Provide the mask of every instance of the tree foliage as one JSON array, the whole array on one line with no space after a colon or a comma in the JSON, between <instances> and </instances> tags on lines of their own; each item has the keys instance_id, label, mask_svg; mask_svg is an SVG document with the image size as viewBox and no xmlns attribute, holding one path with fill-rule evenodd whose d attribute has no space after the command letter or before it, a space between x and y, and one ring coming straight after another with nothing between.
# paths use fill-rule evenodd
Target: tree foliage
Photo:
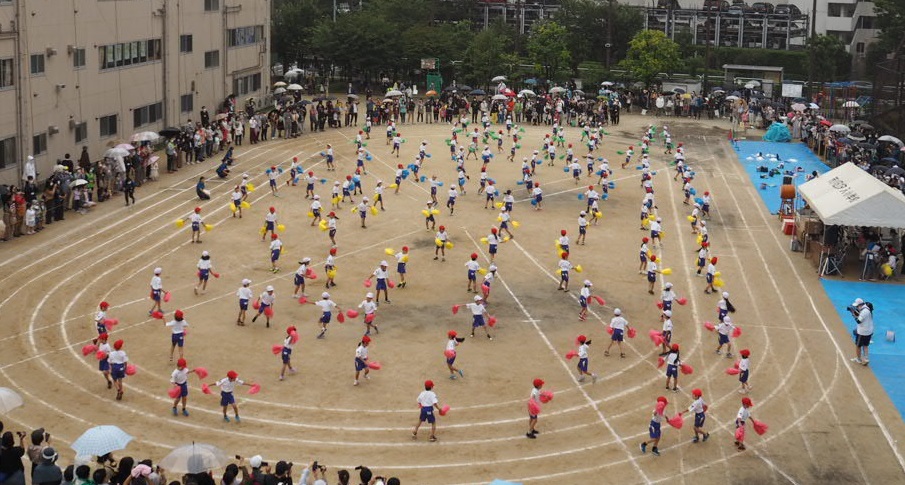
<instances>
[{"instance_id":1,"label":"tree foliage","mask_svg":"<svg viewBox=\"0 0 905 485\"><path fill-rule=\"evenodd\" d=\"M880 30L879 36L881 48L887 53L896 52L900 55L905 54L905 3L901 0L874 0L875 8L877 15L877 26Z\"/></svg>"},{"instance_id":2,"label":"tree foliage","mask_svg":"<svg viewBox=\"0 0 905 485\"><path fill-rule=\"evenodd\" d=\"M846 78L850 72L851 66L851 57L845 50L845 46L839 38L831 35L818 35L807 40L807 44L809 64L816 76L815 80L832 81Z\"/></svg>"},{"instance_id":3,"label":"tree foliage","mask_svg":"<svg viewBox=\"0 0 905 485\"><path fill-rule=\"evenodd\" d=\"M272 28L272 47L275 57L285 65L299 61L308 55L312 54L312 47L311 36L320 21L327 16L327 12L323 10L316 0L298 0L293 2L285 1L275 4Z\"/></svg>"},{"instance_id":4,"label":"tree foliage","mask_svg":"<svg viewBox=\"0 0 905 485\"><path fill-rule=\"evenodd\" d=\"M567 40L571 55L571 66L574 71L580 63L587 61L605 62L606 58L606 44L610 42L611 59L620 59L627 50L629 39L643 27L643 19L639 9L613 1L581 0L563 0L561 6L552 17L554 21L565 28ZM612 24L612 31L608 30L610 21Z\"/></svg>"},{"instance_id":5,"label":"tree foliage","mask_svg":"<svg viewBox=\"0 0 905 485\"><path fill-rule=\"evenodd\" d=\"M537 22L532 28L528 38L527 49L529 57L535 65L535 69L547 79L554 79L561 68L569 65L571 58L567 37L567 32L565 28L554 21L548 22Z\"/></svg>"},{"instance_id":6,"label":"tree foliage","mask_svg":"<svg viewBox=\"0 0 905 485\"><path fill-rule=\"evenodd\" d=\"M645 30L636 34L629 43L628 51L624 60L620 62L620 66L631 72L634 77L648 85L654 81L658 73L673 73L681 64L681 56L679 46L661 31Z\"/></svg>"},{"instance_id":7,"label":"tree foliage","mask_svg":"<svg viewBox=\"0 0 905 485\"><path fill-rule=\"evenodd\" d=\"M511 54L516 33L513 29L501 23L497 23L474 36L464 53L463 65L464 81L474 86L485 86L491 78L497 75L511 75L511 72L507 72L505 66L509 65L508 70L513 69Z\"/></svg>"}]
</instances>

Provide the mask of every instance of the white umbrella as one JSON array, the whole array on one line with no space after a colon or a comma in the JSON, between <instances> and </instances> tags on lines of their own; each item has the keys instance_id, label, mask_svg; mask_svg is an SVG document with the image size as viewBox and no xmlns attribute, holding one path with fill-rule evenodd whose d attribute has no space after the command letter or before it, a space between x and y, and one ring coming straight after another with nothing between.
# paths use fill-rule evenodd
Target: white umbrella
<instances>
[{"instance_id":1,"label":"white umbrella","mask_svg":"<svg viewBox=\"0 0 905 485\"><path fill-rule=\"evenodd\" d=\"M0 414L6 414L24 404L23 398L15 391L9 388L4 387L0 387Z\"/></svg>"},{"instance_id":2,"label":"white umbrella","mask_svg":"<svg viewBox=\"0 0 905 485\"><path fill-rule=\"evenodd\" d=\"M303 90L303 87L301 85L297 84L291 84L287 86L286 89L292 91L299 91Z\"/></svg>"},{"instance_id":3,"label":"white umbrella","mask_svg":"<svg viewBox=\"0 0 905 485\"><path fill-rule=\"evenodd\" d=\"M794 103L796 104L792 104L790 108L794 111L803 111L807 109L807 106L801 103Z\"/></svg>"},{"instance_id":4,"label":"white umbrella","mask_svg":"<svg viewBox=\"0 0 905 485\"><path fill-rule=\"evenodd\" d=\"M155 142L160 139L160 135L156 132L146 131L133 134L130 141L137 142Z\"/></svg>"},{"instance_id":5,"label":"white umbrella","mask_svg":"<svg viewBox=\"0 0 905 485\"><path fill-rule=\"evenodd\" d=\"M355 94L348 94L347 96L348 98L356 100L359 99L359 96Z\"/></svg>"},{"instance_id":6,"label":"white umbrella","mask_svg":"<svg viewBox=\"0 0 905 485\"><path fill-rule=\"evenodd\" d=\"M391 90L386 92L385 96L389 97L396 96L402 96L403 94L401 91L397 90Z\"/></svg>"},{"instance_id":7,"label":"white umbrella","mask_svg":"<svg viewBox=\"0 0 905 485\"><path fill-rule=\"evenodd\" d=\"M498 95L494 95L491 99L495 101L504 101L508 99L507 96L500 94L496 94Z\"/></svg>"},{"instance_id":8,"label":"white umbrella","mask_svg":"<svg viewBox=\"0 0 905 485\"><path fill-rule=\"evenodd\" d=\"M566 89L561 87L557 87L559 86L553 88L548 92L553 93L561 93L566 91Z\"/></svg>"},{"instance_id":9,"label":"white umbrella","mask_svg":"<svg viewBox=\"0 0 905 485\"><path fill-rule=\"evenodd\" d=\"M731 95L724 98L728 101L733 101L741 99L737 96Z\"/></svg>"},{"instance_id":10,"label":"white umbrella","mask_svg":"<svg viewBox=\"0 0 905 485\"><path fill-rule=\"evenodd\" d=\"M881 141L894 143L901 147L901 146L905 145L901 140L893 136L889 135L885 135L880 137L876 140Z\"/></svg>"},{"instance_id":11,"label":"white umbrella","mask_svg":"<svg viewBox=\"0 0 905 485\"><path fill-rule=\"evenodd\" d=\"M747 82L745 86L746 88L750 89L754 87L760 86L762 84L758 81L754 80L751 80Z\"/></svg>"},{"instance_id":12,"label":"white umbrella","mask_svg":"<svg viewBox=\"0 0 905 485\"><path fill-rule=\"evenodd\" d=\"M114 148L119 149L126 150L127 152L131 150L135 150L135 147L132 145L127 143L123 143L115 146Z\"/></svg>"},{"instance_id":13,"label":"white umbrella","mask_svg":"<svg viewBox=\"0 0 905 485\"><path fill-rule=\"evenodd\" d=\"M819 105L816 105L818 104L812 102L807 106L811 109L819 109Z\"/></svg>"},{"instance_id":14,"label":"white umbrella","mask_svg":"<svg viewBox=\"0 0 905 485\"><path fill-rule=\"evenodd\" d=\"M504 76L500 75L495 77L490 81L495 82L500 82L505 81L508 79Z\"/></svg>"},{"instance_id":15,"label":"white umbrella","mask_svg":"<svg viewBox=\"0 0 905 485\"><path fill-rule=\"evenodd\" d=\"M88 184L88 181L84 179L73 179L69 184L69 188L74 188L86 185Z\"/></svg>"},{"instance_id":16,"label":"white umbrella","mask_svg":"<svg viewBox=\"0 0 905 485\"><path fill-rule=\"evenodd\" d=\"M104 455L113 451L124 449L133 438L118 427L111 425L103 425L88 429L76 441L72 443L71 448L76 451L77 455L100 456Z\"/></svg>"},{"instance_id":17,"label":"white umbrella","mask_svg":"<svg viewBox=\"0 0 905 485\"><path fill-rule=\"evenodd\" d=\"M279 81L275 83L274 82L273 87L277 88L282 87L286 87L287 85L288 84L282 81Z\"/></svg>"},{"instance_id":18,"label":"white umbrella","mask_svg":"<svg viewBox=\"0 0 905 485\"><path fill-rule=\"evenodd\" d=\"M104 155L105 158L114 158L123 157L129 154L128 150L123 149L119 148L111 148L106 151Z\"/></svg>"},{"instance_id":19,"label":"white umbrella","mask_svg":"<svg viewBox=\"0 0 905 485\"><path fill-rule=\"evenodd\" d=\"M273 94L277 95L285 93L287 91L286 89L282 87L277 87L273 92Z\"/></svg>"},{"instance_id":20,"label":"white umbrella","mask_svg":"<svg viewBox=\"0 0 905 485\"><path fill-rule=\"evenodd\" d=\"M534 91L526 89L525 89L517 93L520 95L530 97L535 97L536 95L536 93Z\"/></svg>"},{"instance_id":21,"label":"white umbrella","mask_svg":"<svg viewBox=\"0 0 905 485\"><path fill-rule=\"evenodd\" d=\"M851 101L846 101L843 105L843 107L848 108L856 108L860 107L860 104L853 100L849 100Z\"/></svg>"},{"instance_id":22,"label":"white umbrella","mask_svg":"<svg viewBox=\"0 0 905 485\"><path fill-rule=\"evenodd\" d=\"M603 81L605 82L601 82L601 86L609 87L614 85L614 83L609 81Z\"/></svg>"},{"instance_id":23,"label":"white umbrella","mask_svg":"<svg viewBox=\"0 0 905 485\"><path fill-rule=\"evenodd\" d=\"M199 443L194 443L173 449L170 453L159 462L160 467L170 472L174 472L180 474L193 474L206 472L224 467L228 463L229 458L224 451L212 445Z\"/></svg>"},{"instance_id":24,"label":"white umbrella","mask_svg":"<svg viewBox=\"0 0 905 485\"><path fill-rule=\"evenodd\" d=\"M846 134L850 132L852 130L847 126L839 124L835 124L835 125L830 126L829 131Z\"/></svg>"}]
</instances>

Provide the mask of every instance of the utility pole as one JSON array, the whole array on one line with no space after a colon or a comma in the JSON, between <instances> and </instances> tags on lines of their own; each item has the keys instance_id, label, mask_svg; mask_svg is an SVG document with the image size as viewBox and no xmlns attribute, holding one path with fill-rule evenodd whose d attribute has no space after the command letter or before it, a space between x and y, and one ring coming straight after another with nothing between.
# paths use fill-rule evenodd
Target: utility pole
<instances>
[{"instance_id":1,"label":"utility pole","mask_svg":"<svg viewBox=\"0 0 905 485\"><path fill-rule=\"evenodd\" d=\"M614 0L608 0L607 11L607 39L605 47L606 49L606 68L609 70L611 66L611 54L613 43L613 37L612 39L613 30L614 12L613 10Z\"/></svg>"},{"instance_id":2,"label":"utility pole","mask_svg":"<svg viewBox=\"0 0 905 485\"><path fill-rule=\"evenodd\" d=\"M709 79L708 75L711 64L711 31L710 12L705 12L705 14L708 18L704 21L707 27L705 37L705 66L703 76L702 87L703 95L709 92Z\"/></svg>"}]
</instances>

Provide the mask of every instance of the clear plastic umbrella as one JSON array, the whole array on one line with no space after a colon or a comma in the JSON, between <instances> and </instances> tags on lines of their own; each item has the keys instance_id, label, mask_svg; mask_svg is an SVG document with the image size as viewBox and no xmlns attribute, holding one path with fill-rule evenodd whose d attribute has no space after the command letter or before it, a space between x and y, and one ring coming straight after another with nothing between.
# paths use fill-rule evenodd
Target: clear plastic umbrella
<instances>
[{"instance_id":1,"label":"clear plastic umbrella","mask_svg":"<svg viewBox=\"0 0 905 485\"><path fill-rule=\"evenodd\" d=\"M174 449L165 457L159 462L159 466L167 471L182 474L190 474L201 473L221 468L228 464L229 458L224 451L212 445L200 443L191 443Z\"/></svg>"},{"instance_id":2,"label":"clear plastic umbrella","mask_svg":"<svg viewBox=\"0 0 905 485\"><path fill-rule=\"evenodd\" d=\"M504 76L500 75L491 79L492 82L500 82L505 81L508 79Z\"/></svg>"},{"instance_id":3,"label":"clear plastic umbrella","mask_svg":"<svg viewBox=\"0 0 905 485\"><path fill-rule=\"evenodd\" d=\"M299 91L303 90L303 87L301 85L297 84L291 84L285 88L288 90L293 91Z\"/></svg>"},{"instance_id":4,"label":"clear plastic umbrella","mask_svg":"<svg viewBox=\"0 0 905 485\"><path fill-rule=\"evenodd\" d=\"M0 387L0 414L6 414L19 407L23 406L24 402L22 397L15 391L9 388L4 387Z\"/></svg>"}]
</instances>

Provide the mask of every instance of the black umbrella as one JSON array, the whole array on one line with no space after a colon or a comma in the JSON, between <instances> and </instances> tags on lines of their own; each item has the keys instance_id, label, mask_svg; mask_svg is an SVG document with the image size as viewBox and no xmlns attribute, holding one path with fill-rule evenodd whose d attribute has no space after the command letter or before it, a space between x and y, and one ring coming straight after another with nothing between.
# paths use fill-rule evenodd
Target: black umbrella
<instances>
[{"instance_id":1,"label":"black umbrella","mask_svg":"<svg viewBox=\"0 0 905 485\"><path fill-rule=\"evenodd\" d=\"M836 141L839 143L845 144L846 145L850 145L854 143L853 140L850 139L846 137L842 138L840 138Z\"/></svg>"},{"instance_id":2,"label":"black umbrella","mask_svg":"<svg viewBox=\"0 0 905 485\"><path fill-rule=\"evenodd\" d=\"M855 131L848 133L848 138L852 139L852 140L861 142L866 140L866 135L865 137L862 133Z\"/></svg>"},{"instance_id":3,"label":"black umbrella","mask_svg":"<svg viewBox=\"0 0 905 485\"><path fill-rule=\"evenodd\" d=\"M182 131L181 129L173 127L168 127L159 131L158 134L164 137L173 137L179 135Z\"/></svg>"},{"instance_id":4,"label":"black umbrella","mask_svg":"<svg viewBox=\"0 0 905 485\"><path fill-rule=\"evenodd\" d=\"M679 88L674 88L672 91L677 94L684 94L686 93L685 89Z\"/></svg>"},{"instance_id":5,"label":"black umbrella","mask_svg":"<svg viewBox=\"0 0 905 485\"><path fill-rule=\"evenodd\" d=\"M871 125L867 123L862 123L859 125L859 129L863 132L864 131L872 131L876 129Z\"/></svg>"},{"instance_id":6,"label":"black umbrella","mask_svg":"<svg viewBox=\"0 0 905 485\"><path fill-rule=\"evenodd\" d=\"M482 96L486 94L484 90L478 89L473 89L469 94L476 96Z\"/></svg>"},{"instance_id":7,"label":"black umbrella","mask_svg":"<svg viewBox=\"0 0 905 485\"><path fill-rule=\"evenodd\" d=\"M474 89L470 86L466 85L459 85L458 88L459 89L463 91L471 91Z\"/></svg>"},{"instance_id":8,"label":"black umbrella","mask_svg":"<svg viewBox=\"0 0 905 485\"><path fill-rule=\"evenodd\" d=\"M894 175L899 176L905 175L905 169L902 168L897 166L892 167L887 170L886 169L885 175L890 176Z\"/></svg>"},{"instance_id":9,"label":"black umbrella","mask_svg":"<svg viewBox=\"0 0 905 485\"><path fill-rule=\"evenodd\" d=\"M886 163L898 164L898 160L894 158L890 157L886 157L881 159L881 162Z\"/></svg>"},{"instance_id":10,"label":"black umbrella","mask_svg":"<svg viewBox=\"0 0 905 485\"><path fill-rule=\"evenodd\" d=\"M862 142L857 144L858 147L865 149L877 149L878 145L871 143L866 142Z\"/></svg>"}]
</instances>

